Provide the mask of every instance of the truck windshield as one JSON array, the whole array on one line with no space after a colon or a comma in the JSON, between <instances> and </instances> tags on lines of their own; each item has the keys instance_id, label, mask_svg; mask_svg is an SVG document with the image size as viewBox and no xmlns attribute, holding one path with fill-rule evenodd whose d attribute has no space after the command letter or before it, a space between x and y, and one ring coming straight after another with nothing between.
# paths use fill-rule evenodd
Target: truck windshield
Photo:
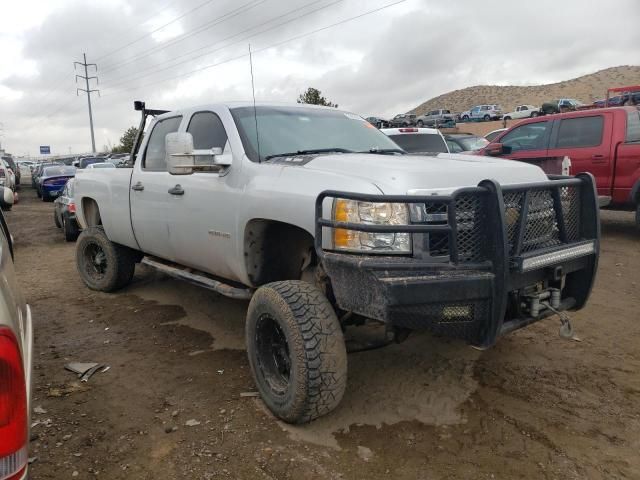
<instances>
[{"instance_id":1,"label":"truck windshield","mask_svg":"<svg viewBox=\"0 0 640 480\"><path fill-rule=\"evenodd\" d=\"M253 161L262 161L269 157L288 152L307 151L330 149L335 150L341 149L356 152L394 150L398 148L389 138L359 116L338 110L300 107L257 106L254 113L254 106L233 108L231 112L240 135L247 156ZM258 156L258 143L256 133L256 117L259 134L260 160Z\"/></svg>"}]
</instances>

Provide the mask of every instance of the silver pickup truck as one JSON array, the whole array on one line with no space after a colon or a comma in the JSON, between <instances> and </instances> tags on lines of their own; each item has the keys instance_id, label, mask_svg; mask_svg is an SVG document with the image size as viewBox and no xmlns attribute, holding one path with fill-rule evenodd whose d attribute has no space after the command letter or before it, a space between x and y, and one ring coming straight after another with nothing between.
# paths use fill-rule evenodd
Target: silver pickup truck
<instances>
[{"instance_id":1,"label":"silver pickup truck","mask_svg":"<svg viewBox=\"0 0 640 480\"><path fill-rule=\"evenodd\" d=\"M409 155L360 116L333 108L296 105L233 103L217 104L169 112L147 109L141 101L135 107L142 112L141 131L152 117L144 135L135 142L131 168L79 171L75 186L77 217L83 230L77 242L76 255L79 274L90 289L112 291L128 285L138 261L233 298L250 300L246 322L246 345L254 380L265 403L280 419L295 423L307 422L335 409L344 394L347 375L347 350L342 332L347 326L371 323L386 326L385 339L399 341L416 329L461 339L481 348L490 347L502 335L546 317L585 306L595 276L599 247L599 216L593 178L589 175L549 178L537 167L514 161L467 155L437 154L429 156Z\"/></svg>"}]
</instances>

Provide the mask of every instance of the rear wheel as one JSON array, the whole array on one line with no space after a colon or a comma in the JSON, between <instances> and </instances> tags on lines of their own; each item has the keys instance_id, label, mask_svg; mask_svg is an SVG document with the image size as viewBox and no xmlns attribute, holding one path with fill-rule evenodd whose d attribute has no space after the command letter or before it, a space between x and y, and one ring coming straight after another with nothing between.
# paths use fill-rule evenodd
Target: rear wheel
<instances>
[{"instance_id":1,"label":"rear wheel","mask_svg":"<svg viewBox=\"0 0 640 480\"><path fill-rule=\"evenodd\" d=\"M487 114L486 115L485 114L483 118L484 120L485 121L489 121L491 120L491 116Z\"/></svg>"},{"instance_id":2,"label":"rear wheel","mask_svg":"<svg viewBox=\"0 0 640 480\"><path fill-rule=\"evenodd\" d=\"M469 116L468 115L464 115L462 118L463 121L467 121L469 120Z\"/></svg>"},{"instance_id":3,"label":"rear wheel","mask_svg":"<svg viewBox=\"0 0 640 480\"><path fill-rule=\"evenodd\" d=\"M530 116L532 117L530 118L534 118L538 116L539 114L538 112L534 111L533 111Z\"/></svg>"},{"instance_id":4,"label":"rear wheel","mask_svg":"<svg viewBox=\"0 0 640 480\"><path fill-rule=\"evenodd\" d=\"M330 412L340 403L346 387L347 371L347 359L346 348L340 324L332 307L321 291L307 282L299 281L281 281L264 285L257 290L250 303L247 315L246 342L249 361L255 382L264 402L276 416L289 423L306 423Z\"/></svg>"},{"instance_id":5,"label":"rear wheel","mask_svg":"<svg viewBox=\"0 0 640 480\"><path fill-rule=\"evenodd\" d=\"M136 251L110 241L101 227L89 227L81 233L76 244L76 261L78 270L82 279L90 289L106 292L110 292L126 286L132 279L138 254Z\"/></svg>"},{"instance_id":6,"label":"rear wheel","mask_svg":"<svg viewBox=\"0 0 640 480\"><path fill-rule=\"evenodd\" d=\"M506 116L505 115L504 120L511 120L511 117L510 116Z\"/></svg>"},{"instance_id":7,"label":"rear wheel","mask_svg":"<svg viewBox=\"0 0 640 480\"><path fill-rule=\"evenodd\" d=\"M71 242L76 241L79 235L79 231L76 222L68 218L68 215L62 214L62 226L63 232L65 236L65 240Z\"/></svg>"},{"instance_id":8,"label":"rear wheel","mask_svg":"<svg viewBox=\"0 0 640 480\"><path fill-rule=\"evenodd\" d=\"M639 230L640 228L640 202L636 207L636 213L635 218L636 226Z\"/></svg>"}]
</instances>

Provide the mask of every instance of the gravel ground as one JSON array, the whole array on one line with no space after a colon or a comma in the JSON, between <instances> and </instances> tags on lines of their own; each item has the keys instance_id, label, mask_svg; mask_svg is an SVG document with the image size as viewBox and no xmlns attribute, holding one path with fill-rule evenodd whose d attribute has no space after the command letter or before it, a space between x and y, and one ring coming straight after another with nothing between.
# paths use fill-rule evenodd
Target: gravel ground
<instances>
[{"instance_id":1,"label":"gravel ground","mask_svg":"<svg viewBox=\"0 0 640 480\"><path fill-rule=\"evenodd\" d=\"M562 340L558 335L559 321L551 319L504 337L495 348L481 352L454 341L416 334L403 344L349 355L349 384L343 403L334 413L307 426L293 428L276 421L255 398L241 395L254 390L243 346L243 324L247 302L232 301L138 266L133 285L113 295L88 291L75 270L74 248L53 225L52 204L39 201L31 189L23 186L20 203L6 216L16 244L16 264L22 288L33 310L35 326L34 408L32 434L32 478L172 479L176 478L303 479L601 479L640 478L640 233L635 230L631 213L603 212L603 245L597 284L587 308L572 316L579 341ZM111 368L81 384L63 365L70 361L107 363Z\"/></svg>"}]
</instances>

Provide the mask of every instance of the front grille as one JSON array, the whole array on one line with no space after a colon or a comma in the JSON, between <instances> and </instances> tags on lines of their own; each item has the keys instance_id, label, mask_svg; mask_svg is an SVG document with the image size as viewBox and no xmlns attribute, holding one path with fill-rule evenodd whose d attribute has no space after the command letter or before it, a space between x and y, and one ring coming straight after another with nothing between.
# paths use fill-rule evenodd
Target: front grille
<instances>
[{"instance_id":1,"label":"front grille","mask_svg":"<svg viewBox=\"0 0 640 480\"><path fill-rule=\"evenodd\" d=\"M504 216L509 253L511 257L547 248L578 241L580 237L579 185L555 187L551 183L549 189L509 189L503 195L505 210ZM489 259L489 228L496 223L491 221L487 204L487 196L474 191L459 193L453 203L455 211L455 236L445 232L433 232L423 235L423 250L431 258L438 258L444 261L454 261L454 250L450 243L456 238L457 263L478 263ZM413 206L412 217L414 223L436 226L448 224L450 203L436 201ZM523 223L521 217L524 210L527 214ZM520 228L525 228L521 236Z\"/></svg>"},{"instance_id":2,"label":"front grille","mask_svg":"<svg viewBox=\"0 0 640 480\"><path fill-rule=\"evenodd\" d=\"M566 186L558 189L556 199L552 189L534 190L529 191L523 190L507 191L503 196L505 208L505 220L507 228L507 238L510 256L513 256L577 241L579 237L579 186ZM521 218L523 211L528 212L524 223Z\"/></svg>"},{"instance_id":3,"label":"front grille","mask_svg":"<svg viewBox=\"0 0 640 480\"><path fill-rule=\"evenodd\" d=\"M455 206L457 230L457 240L458 262L479 262L486 259L486 251L487 245L486 238L486 234L488 226L487 218L486 197L475 194L462 194L457 197Z\"/></svg>"}]
</instances>

